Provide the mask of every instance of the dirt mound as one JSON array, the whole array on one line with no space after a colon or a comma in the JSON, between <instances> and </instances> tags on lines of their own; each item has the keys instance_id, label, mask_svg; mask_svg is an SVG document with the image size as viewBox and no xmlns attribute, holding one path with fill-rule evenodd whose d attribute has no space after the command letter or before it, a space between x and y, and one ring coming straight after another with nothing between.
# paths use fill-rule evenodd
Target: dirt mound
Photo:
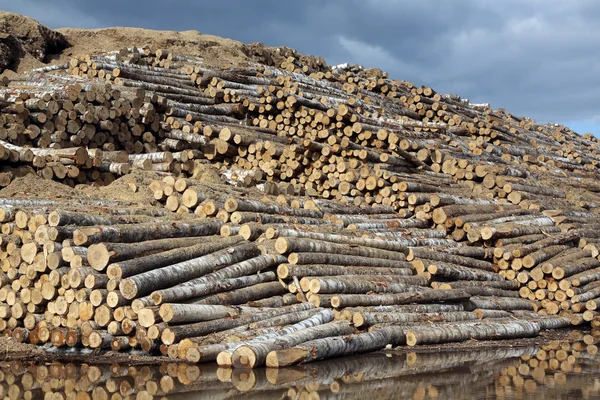
<instances>
[{"instance_id":1,"label":"dirt mound","mask_svg":"<svg viewBox=\"0 0 600 400\"><path fill-rule=\"evenodd\" d=\"M179 32L175 31L160 31L137 28L113 27L114 28L96 29L91 30L71 28L58 29L66 38L71 46L58 57L58 62L66 62L72 56L82 54L92 54L116 50L126 47L141 46L148 46L153 49L165 49L176 54L202 57L206 66L224 68L243 65L248 62L257 62L269 65L278 65L289 56L300 56L295 50L287 47L268 47L261 43L244 44L238 41L206 34L193 30ZM320 57L307 56L305 60L313 60L305 63L317 67L319 63L324 64L324 60Z\"/></svg>"},{"instance_id":2,"label":"dirt mound","mask_svg":"<svg viewBox=\"0 0 600 400\"><path fill-rule=\"evenodd\" d=\"M0 72L8 68L15 70L21 69L24 67L35 67L35 62L30 62L35 59L41 63L49 62L53 55L59 53L69 46L65 37L61 34L46 27L35 20L18 14L0 11ZM23 66L21 66L21 61L26 61Z\"/></svg>"},{"instance_id":3,"label":"dirt mound","mask_svg":"<svg viewBox=\"0 0 600 400\"><path fill-rule=\"evenodd\" d=\"M33 173L31 173L24 176L16 178L7 186L0 191L0 197L4 198L11 197L21 197L25 196L29 198L67 198L72 197L76 194L75 190L68 186L55 181L44 179Z\"/></svg>"},{"instance_id":4,"label":"dirt mound","mask_svg":"<svg viewBox=\"0 0 600 400\"><path fill-rule=\"evenodd\" d=\"M152 180L161 180L162 176L150 171L133 170L131 173L120 178L105 186L78 185L75 189L86 196L97 198L105 198L113 200L127 201L135 203L139 205L152 205L153 195L148 186Z\"/></svg>"},{"instance_id":5,"label":"dirt mound","mask_svg":"<svg viewBox=\"0 0 600 400\"><path fill-rule=\"evenodd\" d=\"M301 55L293 49L285 47L268 47L261 43L245 44L234 40L201 33L195 30L185 31L160 31L137 28L117 27L98 29L67 28L52 30L32 19L18 14L0 11L0 73L5 70L11 75L10 70L21 73L50 64L60 64L68 62L71 57L84 54L94 54L121 49L125 47L148 46L153 49L165 49L176 54L202 57L207 67L225 68L244 65L248 62L257 62L277 67L290 56L301 60L303 64L307 65L314 69L319 69L326 64L321 57L305 56Z\"/></svg>"}]
</instances>

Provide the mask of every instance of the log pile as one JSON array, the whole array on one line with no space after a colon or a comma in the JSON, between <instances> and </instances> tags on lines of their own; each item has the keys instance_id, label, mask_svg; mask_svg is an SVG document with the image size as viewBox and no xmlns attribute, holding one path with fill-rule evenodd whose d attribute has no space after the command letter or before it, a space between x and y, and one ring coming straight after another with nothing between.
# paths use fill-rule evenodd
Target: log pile
<instances>
[{"instance_id":1,"label":"log pile","mask_svg":"<svg viewBox=\"0 0 600 400\"><path fill-rule=\"evenodd\" d=\"M57 348L86 348L125 351L140 348L147 352L195 362L217 361L220 366L237 367L281 366L380 349L391 343L395 345L463 341L475 336L480 339L536 336L541 329L569 326L572 320L562 317L541 317L534 313L535 303L511 297L516 286L496 274L488 281L454 282L459 287L442 291L429 287L431 273L419 267L426 259L446 254L431 251L425 246L441 239L427 238L430 229L404 228L403 237L368 235L369 229L353 230L330 222L317 225L299 224L243 224L236 234L218 218L203 218L191 213L171 213L165 210L137 208L127 204L88 200L82 204L54 201L5 199L0 214L3 218L1 316L2 330L21 342L52 345ZM223 204L262 209L275 213L307 211L315 219L323 214L322 210L291 208L247 197L261 193L257 190L244 197L226 199ZM486 274L492 264L472 258L450 254L453 262L467 264ZM353 208L348 206L342 216L377 221L379 208L364 209L361 214L352 214ZM439 327L439 336L431 336L431 322ZM428 339L419 335L429 330ZM397 219L410 224L413 219ZM459 271L471 268L454 266ZM471 286L476 282L490 285Z\"/></svg>"},{"instance_id":2,"label":"log pile","mask_svg":"<svg viewBox=\"0 0 600 400\"><path fill-rule=\"evenodd\" d=\"M73 58L68 65L32 73L1 88L0 147L2 186L27 170L68 184L85 183L104 185L133 169L152 170L163 178L146 183L158 208L139 209L123 202L0 199L1 238L0 329L23 342L124 351L137 348L190 362L213 361L232 367L281 366L402 345L535 336L541 330L598 322L600 251L597 229L600 216L596 166L600 156L597 139L578 136L563 126L537 125L533 121L404 82L392 80L384 73L355 66L330 67L291 56L279 66L256 64L225 70L205 67L201 59L175 55L161 49L131 48L117 52ZM219 183L197 180L201 163L219 169Z\"/></svg>"}]
</instances>

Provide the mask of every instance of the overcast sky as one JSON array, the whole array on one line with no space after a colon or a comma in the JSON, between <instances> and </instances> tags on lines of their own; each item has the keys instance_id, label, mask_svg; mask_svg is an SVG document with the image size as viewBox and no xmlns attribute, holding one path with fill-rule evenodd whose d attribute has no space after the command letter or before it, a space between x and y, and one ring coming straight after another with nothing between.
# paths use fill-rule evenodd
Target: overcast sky
<instances>
[{"instance_id":1,"label":"overcast sky","mask_svg":"<svg viewBox=\"0 0 600 400\"><path fill-rule=\"evenodd\" d=\"M325 0L318 1L248 0L191 1L187 0L0 0L0 9L28 15L53 28L66 27L97 28L115 26L130 26L167 30L194 30L247 42L262 42L271 46L285 45L307 54L322 55L330 65L347 62L385 69L392 77L430 86L440 92L456 93L475 102L488 102L495 108L503 107L513 114L532 117L539 121L564 123L581 133L589 131L600 137L600 3L596 0Z\"/></svg>"}]
</instances>

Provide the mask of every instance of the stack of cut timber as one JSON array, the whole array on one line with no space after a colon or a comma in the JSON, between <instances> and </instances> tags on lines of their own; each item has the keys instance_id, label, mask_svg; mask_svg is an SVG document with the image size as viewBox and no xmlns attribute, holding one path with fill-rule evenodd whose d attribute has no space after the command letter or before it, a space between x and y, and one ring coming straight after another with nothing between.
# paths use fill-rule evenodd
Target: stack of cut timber
<instances>
[{"instance_id":1,"label":"stack of cut timber","mask_svg":"<svg viewBox=\"0 0 600 400\"><path fill-rule=\"evenodd\" d=\"M65 68L43 71L11 81L1 92L0 158L7 160L5 184L26 165L45 176L66 182L104 184L134 168L151 169L164 175L162 180L145 182L164 209L137 209L123 203L91 204L88 198L68 202L1 202L2 210L0 329L22 341L61 346L144 350L190 361L217 360L221 365L241 367L278 366L379 349L389 345L410 345L480 339L535 336L541 330L598 320L600 188L598 184L599 140L579 137L563 126L544 125L450 95L445 95L354 66L332 67L292 52L279 66L254 64L224 70L205 66L201 59L145 47L72 59ZM202 163L217 167L223 180L214 184L196 180Z\"/></svg>"},{"instance_id":2,"label":"stack of cut timber","mask_svg":"<svg viewBox=\"0 0 600 400\"><path fill-rule=\"evenodd\" d=\"M161 354L194 362L216 360L222 366L249 367L285 364L277 354L308 343L334 351L290 360L289 364L378 349L390 344L412 344L444 338L408 339L435 322L443 329L463 331L463 335L451 337L445 341L465 340L474 335L481 339L493 337L517 337L535 335L540 329L569 325L570 318L541 318L534 314L519 314L516 321L506 319L523 309L535 309L533 303L522 304L505 300L504 291L485 288L471 294L471 287L446 290L428 288L430 273L418 268L428 259L450 257L454 261L489 269L487 262L424 248L432 243L449 244L429 234L436 231L418 228L420 220L393 218L395 226L406 226L400 235L379 236L368 230L374 225L377 232L379 218L392 211L384 208L335 208L332 202L313 202L310 208L298 208L252 199L260 191L245 191L245 197L229 197L221 204L231 210L255 210L262 220L265 215L294 215L310 220L324 216L321 209L333 212L325 224L243 224L237 231L249 238L226 231L220 218L201 218L193 214L178 214L159 209L139 209L125 203L83 201L5 200L1 212L5 234L2 238L2 320L4 332L23 342L122 351L139 348L152 354ZM350 334L357 338L338 349L331 345ZM330 222L335 218L354 222L352 227ZM494 282L511 284L496 274ZM414 331L406 331L407 321Z\"/></svg>"}]
</instances>

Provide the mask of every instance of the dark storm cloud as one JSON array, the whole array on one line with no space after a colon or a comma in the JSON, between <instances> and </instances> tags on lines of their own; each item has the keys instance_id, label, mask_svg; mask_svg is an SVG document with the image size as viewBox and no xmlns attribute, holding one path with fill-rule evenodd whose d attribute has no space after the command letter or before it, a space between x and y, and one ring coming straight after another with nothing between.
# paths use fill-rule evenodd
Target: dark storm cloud
<instances>
[{"instance_id":1,"label":"dark storm cloud","mask_svg":"<svg viewBox=\"0 0 600 400\"><path fill-rule=\"evenodd\" d=\"M516 114L531 116L543 121L600 121L599 101L600 67L600 8L595 0L509 0L499 1L477 0L399 0L261 1L105 0L98 2L75 0L0 0L0 8L29 15L54 28L65 26L89 27L132 26L170 30L195 30L248 42L260 41L270 45L284 45L295 48L304 53L323 55L330 64L348 62L386 69L392 77L429 85L440 91L460 94L474 102L489 102L495 107L504 107Z\"/></svg>"}]
</instances>

